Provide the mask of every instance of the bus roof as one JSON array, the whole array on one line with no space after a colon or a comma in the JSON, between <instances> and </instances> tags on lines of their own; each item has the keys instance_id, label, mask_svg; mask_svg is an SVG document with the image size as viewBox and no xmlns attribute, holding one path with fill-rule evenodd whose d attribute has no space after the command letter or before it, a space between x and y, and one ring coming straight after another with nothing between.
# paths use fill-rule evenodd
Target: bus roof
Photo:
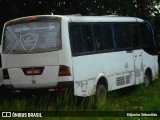
<instances>
[{"instance_id":1,"label":"bus roof","mask_svg":"<svg viewBox=\"0 0 160 120\"><path fill-rule=\"evenodd\" d=\"M68 17L72 20L70 21L77 22L84 22L82 21L87 22L141 22L145 21L139 18L133 17L128 17L116 16L112 16L108 15L110 16L70 16Z\"/></svg>"},{"instance_id":2,"label":"bus roof","mask_svg":"<svg viewBox=\"0 0 160 120\"><path fill-rule=\"evenodd\" d=\"M133 17L128 17L116 16L112 15L96 16L89 16L73 15L33 15L35 16L30 16L22 17L11 20L5 23L12 22L19 20L22 20L27 18L42 17L56 17L68 20L70 22L143 22L145 21L139 18Z\"/></svg>"}]
</instances>

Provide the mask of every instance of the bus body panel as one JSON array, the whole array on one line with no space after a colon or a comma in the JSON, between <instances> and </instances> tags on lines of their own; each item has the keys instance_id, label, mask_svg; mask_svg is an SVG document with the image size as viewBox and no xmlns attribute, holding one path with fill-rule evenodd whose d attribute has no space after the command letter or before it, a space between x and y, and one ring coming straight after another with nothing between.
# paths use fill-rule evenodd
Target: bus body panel
<instances>
[{"instance_id":1,"label":"bus body panel","mask_svg":"<svg viewBox=\"0 0 160 120\"><path fill-rule=\"evenodd\" d=\"M142 83L143 83L144 68L143 63L143 57L142 50L134 50L133 54L134 52L134 64L135 78L135 83L136 85Z\"/></svg>"},{"instance_id":2,"label":"bus body panel","mask_svg":"<svg viewBox=\"0 0 160 120\"><path fill-rule=\"evenodd\" d=\"M5 54L3 58L6 58L1 60L5 63L4 65L3 63L3 68L7 69L9 74L10 80L14 88L34 88L51 86L55 86L57 85L59 66L59 53L58 51L56 52L52 52L44 54L45 53L33 54L28 54L24 55L20 54L14 55L16 54L11 54L9 55ZM25 75L23 70L21 69L25 68L29 68L32 67L44 67L44 69L41 75Z\"/></svg>"},{"instance_id":3,"label":"bus body panel","mask_svg":"<svg viewBox=\"0 0 160 120\"><path fill-rule=\"evenodd\" d=\"M81 96L84 95L86 96L93 95L95 91L97 83L96 79L99 74L100 73L104 73L106 76L108 84L108 91L109 91L120 88L129 86L134 84L134 68L133 53L128 53L125 51L121 52L116 52L106 53L94 55L89 55L83 56L73 57L73 66L75 85L74 84L75 91L75 95Z\"/></svg>"},{"instance_id":4,"label":"bus body panel","mask_svg":"<svg viewBox=\"0 0 160 120\"><path fill-rule=\"evenodd\" d=\"M155 55L151 55L146 52L143 50L143 58L144 72L145 72L147 68L151 69L151 73L152 71L151 75L152 73L152 80L154 80L158 78L158 57Z\"/></svg>"},{"instance_id":5,"label":"bus body panel","mask_svg":"<svg viewBox=\"0 0 160 120\"><path fill-rule=\"evenodd\" d=\"M43 71L41 75L25 75L22 69L23 68L14 68L8 69L9 74L11 83L14 88L24 88L22 89L29 88L42 88L56 86L57 84L58 76L59 66L45 66Z\"/></svg>"},{"instance_id":6,"label":"bus body panel","mask_svg":"<svg viewBox=\"0 0 160 120\"><path fill-rule=\"evenodd\" d=\"M3 69L8 68L14 68L29 67L45 66L54 65L59 65L59 51L55 51L53 52L44 53L32 54L2 54L2 63L3 63L2 65Z\"/></svg>"},{"instance_id":7,"label":"bus body panel","mask_svg":"<svg viewBox=\"0 0 160 120\"><path fill-rule=\"evenodd\" d=\"M68 27L65 26L68 26L68 21L71 19L65 18L63 19L62 17L61 25L62 41L62 50L59 51L59 65L63 65L68 66L70 70L71 76L64 76L58 77L58 82L63 82L72 81L73 83L73 70L72 61L71 48L70 44Z\"/></svg>"}]
</instances>

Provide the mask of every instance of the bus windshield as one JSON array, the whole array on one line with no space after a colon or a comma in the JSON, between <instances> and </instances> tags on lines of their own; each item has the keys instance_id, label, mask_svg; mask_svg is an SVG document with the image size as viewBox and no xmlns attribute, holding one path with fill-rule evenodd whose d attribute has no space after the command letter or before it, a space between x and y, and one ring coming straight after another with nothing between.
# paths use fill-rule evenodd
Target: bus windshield
<instances>
[{"instance_id":1,"label":"bus windshield","mask_svg":"<svg viewBox=\"0 0 160 120\"><path fill-rule=\"evenodd\" d=\"M60 22L54 21L55 22L46 21L44 22L31 22L19 24L15 24L10 26L8 26L5 28L4 35L3 40L4 38L3 45L3 53L6 54L12 54L16 53L21 54L28 53L32 53L47 52L61 49L62 46L61 37Z\"/></svg>"}]
</instances>

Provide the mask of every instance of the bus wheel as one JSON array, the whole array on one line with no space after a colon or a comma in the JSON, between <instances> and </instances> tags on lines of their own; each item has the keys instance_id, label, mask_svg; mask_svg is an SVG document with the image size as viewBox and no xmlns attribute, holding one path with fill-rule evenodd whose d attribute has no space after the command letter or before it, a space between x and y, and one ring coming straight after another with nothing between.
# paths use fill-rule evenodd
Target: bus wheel
<instances>
[{"instance_id":1,"label":"bus wheel","mask_svg":"<svg viewBox=\"0 0 160 120\"><path fill-rule=\"evenodd\" d=\"M107 92L106 88L103 84L99 84L97 85L96 94L96 101L97 105L105 103L107 98Z\"/></svg>"},{"instance_id":2,"label":"bus wheel","mask_svg":"<svg viewBox=\"0 0 160 120\"><path fill-rule=\"evenodd\" d=\"M151 76L146 70L144 77L144 84L146 87L150 85L151 83Z\"/></svg>"}]
</instances>

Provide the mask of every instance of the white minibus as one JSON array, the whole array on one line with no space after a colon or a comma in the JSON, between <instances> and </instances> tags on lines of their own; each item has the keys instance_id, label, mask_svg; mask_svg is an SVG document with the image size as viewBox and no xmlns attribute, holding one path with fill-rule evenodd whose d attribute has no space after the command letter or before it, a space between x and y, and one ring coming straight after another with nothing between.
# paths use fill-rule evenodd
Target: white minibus
<instances>
[{"instance_id":1,"label":"white minibus","mask_svg":"<svg viewBox=\"0 0 160 120\"><path fill-rule=\"evenodd\" d=\"M87 16L65 15L39 15L37 16L31 16L14 19L5 23L2 36L2 58L3 80L4 86L13 91L18 92L25 90L31 90L44 89L50 91L56 91L73 88L74 95L85 97L93 95L99 96L101 95L105 96L108 90L109 91L143 83L147 86L158 77L158 59L156 47L154 40L154 34L151 25L147 22L141 19L133 17L105 16Z\"/></svg>"}]
</instances>

